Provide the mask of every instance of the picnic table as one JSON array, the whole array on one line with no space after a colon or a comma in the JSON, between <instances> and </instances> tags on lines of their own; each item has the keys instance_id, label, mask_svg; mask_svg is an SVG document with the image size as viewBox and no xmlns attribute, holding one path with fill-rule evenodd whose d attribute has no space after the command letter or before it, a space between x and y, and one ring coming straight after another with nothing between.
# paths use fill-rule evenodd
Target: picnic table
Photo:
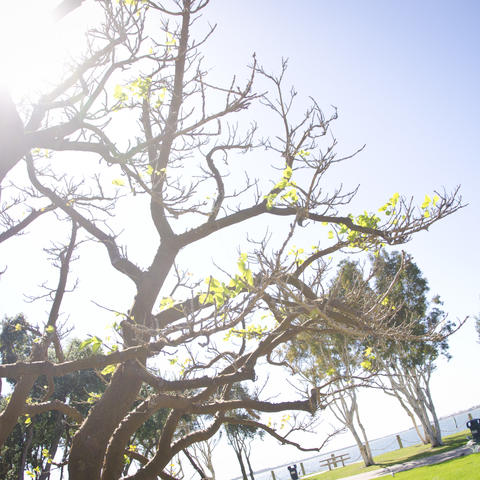
<instances>
[{"instance_id":1,"label":"picnic table","mask_svg":"<svg viewBox=\"0 0 480 480\"><path fill-rule=\"evenodd\" d=\"M345 466L345 461L349 459L351 455L347 454L336 455L332 453L331 456L326 458L319 462L321 467L326 466L328 466L329 470L332 470L332 468L336 468L341 462L342 466Z\"/></svg>"}]
</instances>

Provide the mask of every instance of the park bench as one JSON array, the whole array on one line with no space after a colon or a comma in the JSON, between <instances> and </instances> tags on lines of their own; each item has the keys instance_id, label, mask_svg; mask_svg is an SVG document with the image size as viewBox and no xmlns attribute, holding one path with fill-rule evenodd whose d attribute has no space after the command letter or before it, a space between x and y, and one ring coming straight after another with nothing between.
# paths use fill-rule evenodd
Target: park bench
<instances>
[{"instance_id":1,"label":"park bench","mask_svg":"<svg viewBox=\"0 0 480 480\"><path fill-rule=\"evenodd\" d=\"M344 467L345 465L345 461L349 459L351 455L347 454L343 454L339 455L331 454L331 456L319 462L321 467L326 466L328 466L329 470L332 470L332 468L336 468L339 464L340 462Z\"/></svg>"}]
</instances>

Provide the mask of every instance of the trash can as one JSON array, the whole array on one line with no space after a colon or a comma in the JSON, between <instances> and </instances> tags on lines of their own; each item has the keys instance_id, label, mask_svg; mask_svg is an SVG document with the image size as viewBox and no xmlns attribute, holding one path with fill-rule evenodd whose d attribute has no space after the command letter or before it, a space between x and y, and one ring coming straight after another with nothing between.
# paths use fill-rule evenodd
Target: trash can
<instances>
[{"instance_id":1,"label":"trash can","mask_svg":"<svg viewBox=\"0 0 480 480\"><path fill-rule=\"evenodd\" d=\"M299 479L297 470L297 466L295 465L291 465L293 466L288 466L288 471L289 469L290 476L292 480L297 480Z\"/></svg>"},{"instance_id":2,"label":"trash can","mask_svg":"<svg viewBox=\"0 0 480 480\"><path fill-rule=\"evenodd\" d=\"M476 417L476 419L469 420L466 425L471 430L472 436L474 441L480 443L480 419Z\"/></svg>"}]
</instances>

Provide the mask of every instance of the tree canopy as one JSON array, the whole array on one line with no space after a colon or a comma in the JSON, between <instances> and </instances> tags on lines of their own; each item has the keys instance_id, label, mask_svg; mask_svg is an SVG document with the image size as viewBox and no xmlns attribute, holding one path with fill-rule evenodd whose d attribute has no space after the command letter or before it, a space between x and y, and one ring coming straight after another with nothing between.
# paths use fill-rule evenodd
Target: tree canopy
<instances>
[{"instance_id":1,"label":"tree canopy","mask_svg":"<svg viewBox=\"0 0 480 480\"><path fill-rule=\"evenodd\" d=\"M14 242L29 228L27 239L33 249L47 238L54 244L42 253L57 268L56 285L45 284L45 293L25 292L32 298L50 300L50 310L27 325L34 338L26 360L10 359L0 365L0 377L14 379L15 385L0 415L0 446L12 435L19 419L27 415L36 423L38 413L57 410L71 419L73 438L64 453L70 480L175 478L167 467L179 452L216 434L224 423L263 430L284 443L296 442L266 421L264 416L292 410L312 414L329 403L320 385L301 395L293 389L276 402L267 393L236 398L234 394L237 383L258 381L259 365L280 369L288 365L283 346L302 332L395 338L412 333L410 324L390 322L392 310L384 301L386 293L372 293L359 300L355 289L338 296L326 288L329 255L368 251L377 252L388 245L402 245L414 235L462 207L458 191L429 193L420 206L396 193L364 212L350 212L348 206L356 192L330 187L328 172L344 159L336 153L336 140L329 134L337 112L326 115L312 98L303 113L296 91L286 84L286 60L275 74L264 69L255 56L242 73L223 85L210 73L211 60L202 57L203 43L214 40L214 30L200 16L211 8L209 0L97 0L96 5L101 22L86 35L84 55L73 60L58 84L27 105L14 105L7 93L2 93L1 178L2 194L0 242ZM101 305L114 319L112 338L104 337L95 318L89 319L90 335L79 344L93 353L85 358L69 359L64 352L67 331L78 327L84 302L72 278L72 270L79 274L93 268L108 295L122 278L128 284L132 302L127 309L122 294L116 299L117 305ZM95 369L105 382L105 390L94 399L87 415L66 401L54 400L55 379ZM145 448L142 455L129 448L135 435L161 410L167 414L155 445ZM237 258L197 272L194 258L214 257L218 239L240 244ZM110 266L84 265L90 250L100 245ZM27 401L39 377L45 377L47 385L41 403ZM186 414L204 418L201 428L188 432L181 426ZM6 279L19 263L12 257L2 277ZM235 416L239 408L254 413L253 419ZM294 247L301 238L315 238L306 245ZM133 460L125 475L124 455ZM71 314L71 324L62 320L61 314ZM64 299L78 296L76 307ZM237 237L248 231L248 243ZM20 312L22 292L17 292Z\"/></svg>"},{"instance_id":2,"label":"tree canopy","mask_svg":"<svg viewBox=\"0 0 480 480\"><path fill-rule=\"evenodd\" d=\"M454 331L455 325L446 319L446 315L441 309L441 301L437 295L431 300L426 296L429 290L428 283L416 263L411 259L398 277L398 282L390 288L386 303L396 309L391 321L395 323L408 323L412 325L412 332L421 338L426 332L436 329L440 335L437 337L411 341L404 339L395 342L387 341L378 346L376 362L384 377L379 378L385 392L395 396L411 418L416 429L416 421L412 412L416 415L426 435L422 435L417 429L420 438L426 443L431 443L434 447L442 444L440 427L430 389L430 381L439 355L450 359L448 340L449 335ZM392 272L398 271L399 265L402 261L402 256L397 252L380 254L375 263L375 281L377 290L381 290L390 280Z\"/></svg>"}]
</instances>

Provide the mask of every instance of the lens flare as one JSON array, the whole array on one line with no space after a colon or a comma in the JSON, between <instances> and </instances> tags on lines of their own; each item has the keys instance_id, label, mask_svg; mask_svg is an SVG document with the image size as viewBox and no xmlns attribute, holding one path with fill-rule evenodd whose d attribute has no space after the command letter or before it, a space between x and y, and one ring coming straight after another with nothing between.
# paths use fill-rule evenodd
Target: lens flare
<instances>
[{"instance_id":1,"label":"lens flare","mask_svg":"<svg viewBox=\"0 0 480 480\"><path fill-rule=\"evenodd\" d=\"M29 95L44 90L46 86L55 84L65 71L64 62L80 51L80 47L84 42L84 33L86 29L86 10L81 8L59 21L54 21L53 12L60 0L21 0L3 5L3 11L0 17L0 84L7 88L13 93L20 95Z\"/></svg>"}]
</instances>

